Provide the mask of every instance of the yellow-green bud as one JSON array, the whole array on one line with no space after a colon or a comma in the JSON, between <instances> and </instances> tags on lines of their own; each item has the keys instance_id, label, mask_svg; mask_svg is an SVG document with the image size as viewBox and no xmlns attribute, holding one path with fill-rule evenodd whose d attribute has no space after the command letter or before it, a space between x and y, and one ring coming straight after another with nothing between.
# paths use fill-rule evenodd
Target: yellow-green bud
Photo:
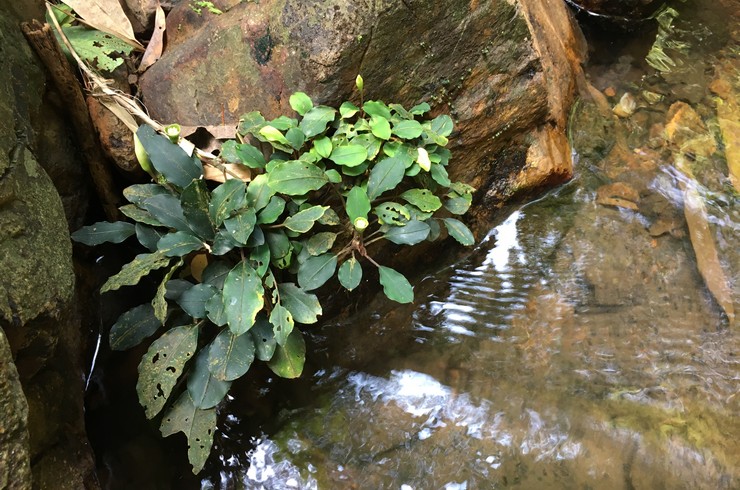
<instances>
[{"instance_id":1,"label":"yellow-green bud","mask_svg":"<svg viewBox=\"0 0 740 490\"><path fill-rule=\"evenodd\" d=\"M354 220L353 225L357 231L361 231L365 230L369 225L369 223L367 219L363 217L358 217Z\"/></svg>"},{"instance_id":2,"label":"yellow-green bud","mask_svg":"<svg viewBox=\"0 0 740 490\"><path fill-rule=\"evenodd\" d=\"M164 128L165 135L169 138L171 142L176 144L179 142L179 138L181 133L181 128L179 124L171 124Z\"/></svg>"},{"instance_id":3,"label":"yellow-green bud","mask_svg":"<svg viewBox=\"0 0 740 490\"><path fill-rule=\"evenodd\" d=\"M356 86L359 91L362 92L364 87L364 81L361 75L359 73L356 78Z\"/></svg>"},{"instance_id":4,"label":"yellow-green bud","mask_svg":"<svg viewBox=\"0 0 740 490\"><path fill-rule=\"evenodd\" d=\"M135 154L140 165L142 169L151 175L154 175L154 170L149 156L140 140L135 132L134 134Z\"/></svg>"}]
</instances>

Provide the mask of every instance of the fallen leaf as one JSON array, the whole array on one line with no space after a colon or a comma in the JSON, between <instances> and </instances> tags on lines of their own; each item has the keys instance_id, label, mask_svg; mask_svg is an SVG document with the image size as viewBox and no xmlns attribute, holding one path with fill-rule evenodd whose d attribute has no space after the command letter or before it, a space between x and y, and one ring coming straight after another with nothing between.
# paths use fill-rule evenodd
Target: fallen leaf
<instances>
[{"instance_id":1,"label":"fallen leaf","mask_svg":"<svg viewBox=\"0 0 740 490\"><path fill-rule=\"evenodd\" d=\"M165 16L164 11L158 3L156 10L154 28L151 38L142 59L138 69L139 73L143 73L146 69L156 62L162 55L164 43L164 35L166 27Z\"/></svg>"},{"instance_id":2,"label":"fallen leaf","mask_svg":"<svg viewBox=\"0 0 740 490\"><path fill-rule=\"evenodd\" d=\"M136 40L132 25L124 11L118 0L64 0L64 3L70 6L81 18L86 24L93 28L115 36L125 41L138 49L143 50L143 46Z\"/></svg>"}]
</instances>

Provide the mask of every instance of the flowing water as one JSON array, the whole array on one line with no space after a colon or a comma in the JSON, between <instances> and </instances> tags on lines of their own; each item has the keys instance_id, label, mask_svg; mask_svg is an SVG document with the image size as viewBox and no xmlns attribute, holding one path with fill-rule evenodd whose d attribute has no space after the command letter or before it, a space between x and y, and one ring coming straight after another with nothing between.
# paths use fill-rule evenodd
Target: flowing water
<instances>
[{"instance_id":1,"label":"flowing water","mask_svg":"<svg viewBox=\"0 0 740 490\"><path fill-rule=\"evenodd\" d=\"M722 132L717 87L740 97L738 36L720 22L724 12L717 6L674 18L672 41L662 51L678 66L662 74L646 64L647 47L626 48L603 64L590 67L591 81L611 107L628 91L638 103L635 112L618 119L585 98L573 113L571 135L578 161L575 180L535 202L504 211L499 222L471 253L417 280L414 305L395 305L377 298L349 318L306 331L313 347L302 382L274 380L238 391L222 409L214 453L202 478L172 475L142 477L135 488L166 488L155 481L174 481L173 488L436 489L542 488L583 489L740 488L740 385L738 323L732 316L740 304L740 201L728 178L728 136ZM689 197L697 195L704 214L691 212ZM130 468L147 458L146 453L131 457ZM719 267L706 276L713 256ZM265 401L280 392L280 403ZM185 452L179 443L170 450Z\"/></svg>"}]
</instances>

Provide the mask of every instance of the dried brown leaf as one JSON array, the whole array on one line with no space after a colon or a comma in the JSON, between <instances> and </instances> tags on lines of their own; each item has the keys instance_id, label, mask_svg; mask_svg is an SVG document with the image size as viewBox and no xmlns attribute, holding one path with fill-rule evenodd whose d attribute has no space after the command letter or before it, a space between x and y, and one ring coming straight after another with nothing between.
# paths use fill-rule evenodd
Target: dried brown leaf
<instances>
[{"instance_id":1,"label":"dried brown leaf","mask_svg":"<svg viewBox=\"0 0 740 490\"><path fill-rule=\"evenodd\" d=\"M165 16L164 11L158 3L156 11L154 29L151 38L141 61L138 71L142 73L159 59L162 55L164 44L164 35L166 27Z\"/></svg>"},{"instance_id":2,"label":"dried brown leaf","mask_svg":"<svg viewBox=\"0 0 740 490\"><path fill-rule=\"evenodd\" d=\"M132 25L124 11L118 0L64 0L64 3L70 6L82 19L87 24L91 27L115 36L123 40L139 49L143 49L140 43L136 40Z\"/></svg>"}]
</instances>

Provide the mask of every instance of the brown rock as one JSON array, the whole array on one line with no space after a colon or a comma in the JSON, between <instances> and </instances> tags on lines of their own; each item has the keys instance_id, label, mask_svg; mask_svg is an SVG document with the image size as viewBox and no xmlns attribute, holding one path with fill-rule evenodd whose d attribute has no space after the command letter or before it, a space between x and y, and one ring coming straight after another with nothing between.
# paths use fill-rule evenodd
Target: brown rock
<instances>
[{"instance_id":1,"label":"brown rock","mask_svg":"<svg viewBox=\"0 0 740 490\"><path fill-rule=\"evenodd\" d=\"M94 97L88 95L87 103L92 121L98 133L99 140L104 151L109 158L121 169L127 172L139 172L140 168L136 159L134 152L133 136L131 130L116 116L106 108Z\"/></svg>"},{"instance_id":2,"label":"brown rock","mask_svg":"<svg viewBox=\"0 0 740 490\"><path fill-rule=\"evenodd\" d=\"M598 188L596 202L603 205L610 206L619 207L636 211L638 208L639 196L638 192L628 185L620 182L604 185Z\"/></svg>"}]
</instances>

